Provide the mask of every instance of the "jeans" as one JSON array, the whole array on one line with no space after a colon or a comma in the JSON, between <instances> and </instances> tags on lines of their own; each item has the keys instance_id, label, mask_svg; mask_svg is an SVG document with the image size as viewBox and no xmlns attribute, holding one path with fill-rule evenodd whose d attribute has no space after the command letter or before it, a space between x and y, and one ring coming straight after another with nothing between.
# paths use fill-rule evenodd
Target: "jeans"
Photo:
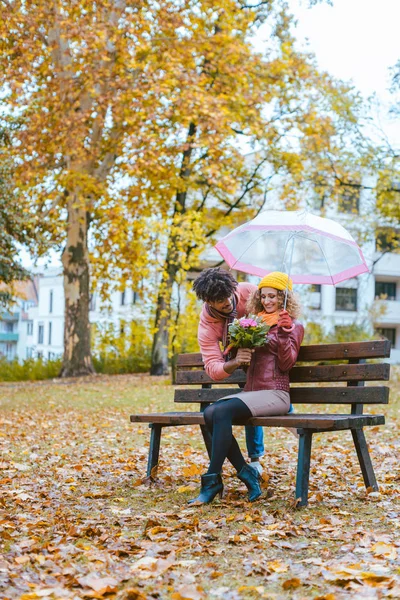
<instances>
[{"instance_id":1,"label":"jeans","mask_svg":"<svg viewBox=\"0 0 400 600\"><path fill-rule=\"evenodd\" d=\"M258 458L264 455L263 431L263 427L259 426L246 425L245 430L246 443L249 459Z\"/></svg>"},{"instance_id":2,"label":"jeans","mask_svg":"<svg viewBox=\"0 0 400 600\"><path fill-rule=\"evenodd\" d=\"M249 425L245 427L246 446L247 447L249 458L252 459L258 458L264 455L263 431L263 427L259 426L253 426ZM291 404L289 409L288 414L295 412L292 404Z\"/></svg>"}]
</instances>

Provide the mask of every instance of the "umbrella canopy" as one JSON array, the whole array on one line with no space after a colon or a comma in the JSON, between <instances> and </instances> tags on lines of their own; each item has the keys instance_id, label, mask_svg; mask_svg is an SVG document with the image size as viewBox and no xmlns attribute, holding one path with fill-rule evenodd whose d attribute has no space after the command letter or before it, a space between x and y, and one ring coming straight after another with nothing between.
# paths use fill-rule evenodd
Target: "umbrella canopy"
<instances>
[{"instance_id":1,"label":"umbrella canopy","mask_svg":"<svg viewBox=\"0 0 400 600\"><path fill-rule=\"evenodd\" d=\"M273 271L281 271L289 273L294 283L309 284L335 284L369 271L361 250L348 231L338 223L330 219L320 217L303 210L299 211L267 211L262 212L253 220L235 229L217 243L215 247L230 267L246 273L262 277Z\"/></svg>"}]
</instances>

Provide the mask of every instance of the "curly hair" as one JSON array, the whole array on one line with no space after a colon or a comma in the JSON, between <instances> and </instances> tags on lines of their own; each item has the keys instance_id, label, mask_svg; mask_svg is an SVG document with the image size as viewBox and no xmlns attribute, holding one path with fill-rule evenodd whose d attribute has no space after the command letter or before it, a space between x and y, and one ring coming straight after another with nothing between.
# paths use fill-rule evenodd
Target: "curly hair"
<instances>
[{"instance_id":1,"label":"curly hair","mask_svg":"<svg viewBox=\"0 0 400 600\"><path fill-rule=\"evenodd\" d=\"M195 291L197 298L206 302L218 302L226 299L232 296L237 287L238 283L229 272L222 270L218 267L205 269L193 283L193 290Z\"/></svg>"},{"instance_id":2,"label":"curly hair","mask_svg":"<svg viewBox=\"0 0 400 600\"><path fill-rule=\"evenodd\" d=\"M288 289L288 295L286 309L292 318L297 319L301 313L301 304L298 295ZM257 314L265 310L261 302L261 290L257 289L249 298L246 305L246 312L250 314ZM284 306L285 294L285 290L277 290L278 300L278 310L282 310Z\"/></svg>"}]
</instances>

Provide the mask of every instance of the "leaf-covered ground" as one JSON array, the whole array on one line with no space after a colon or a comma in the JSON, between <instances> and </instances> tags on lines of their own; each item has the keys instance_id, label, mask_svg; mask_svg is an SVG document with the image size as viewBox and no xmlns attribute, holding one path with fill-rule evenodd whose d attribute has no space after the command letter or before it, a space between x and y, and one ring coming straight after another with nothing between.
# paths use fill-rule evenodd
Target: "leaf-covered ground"
<instances>
[{"instance_id":1,"label":"leaf-covered ground","mask_svg":"<svg viewBox=\"0 0 400 600\"><path fill-rule=\"evenodd\" d=\"M366 493L349 432L316 436L313 454L309 508L298 510L293 505L297 439L287 431L265 430L267 452L263 460L267 480L264 498L252 505L245 501L245 491L230 467L225 467L226 496L206 507L188 507L186 501L194 496L207 461L198 428L164 429L161 464L156 484L141 483L146 469L149 434L147 426L129 424L129 413L173 409L173 390L166 379L143 376L100 376L93 379L0 385L1 496L0 501L0 598L5 599L109 598L119 600L245 599L249 598L290 599L400 598L400 419L397 415L400 402L399 368L393 370L390 407L376 407L387 415L387 426L366 430L381 493Z\"/></svg>"}]
</instances>

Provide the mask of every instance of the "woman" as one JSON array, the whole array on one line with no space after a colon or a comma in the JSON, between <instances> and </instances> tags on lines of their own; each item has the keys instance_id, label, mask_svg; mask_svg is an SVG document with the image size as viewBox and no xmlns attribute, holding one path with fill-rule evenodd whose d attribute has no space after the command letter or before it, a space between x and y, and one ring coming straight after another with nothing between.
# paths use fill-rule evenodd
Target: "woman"
<instances>
[{"instance_id":1,"label":"woman","mask_svg":"<svg viewBox=\"0 0 400 600\"><path fill-rule=\"evenodd\" d=\"M241 481L248 487L248 499L253 502L261 495L260 478L259 472L247 464L232 433L232 424L242 423L253 417L284 415L290 410L289 371L296 362L305 329L296 319L300 312L300 306L292 291L292 281L286 274L279 272L272 272L260 281L258 288L250 298L247 308L249 313L258 314L270 327L268 334L268 343L262 347L251 350L241 350L241 360L250 364L247 373L247 380L243 392L225 397L205 409L204 414L205 423L212 435L212 450L210 464L207 473L201 477L201 488L199 496L188 503L201 504L211 502L218 493L222 497L223 487L221 475L222 467L226 457L233 464ZM283 310L285 293L287 293L287 310Z\"/></svg>"}]
</instances>

